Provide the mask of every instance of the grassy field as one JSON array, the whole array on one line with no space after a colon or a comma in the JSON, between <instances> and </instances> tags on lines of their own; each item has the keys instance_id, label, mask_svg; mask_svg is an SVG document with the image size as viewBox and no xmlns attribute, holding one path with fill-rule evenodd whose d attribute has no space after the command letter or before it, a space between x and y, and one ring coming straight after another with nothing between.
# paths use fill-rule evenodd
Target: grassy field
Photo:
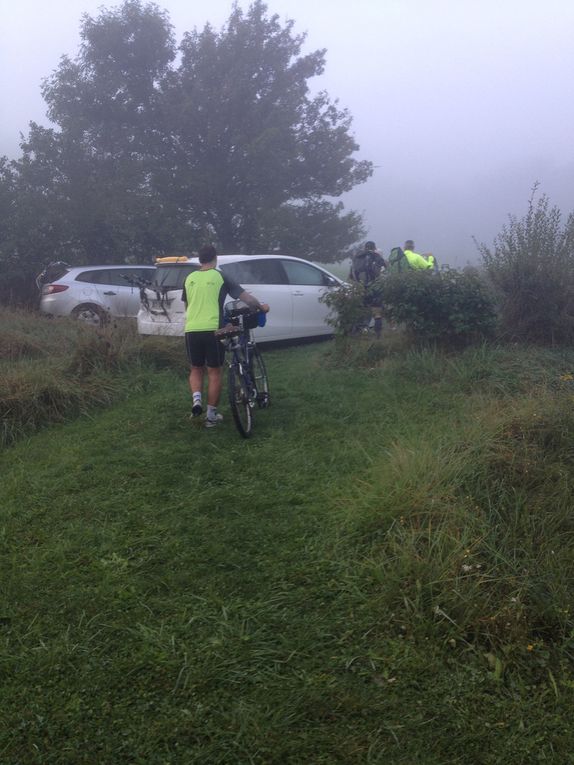
<instances>
[{"instance_id":1,"label":"grassy field","mask_svg":"<svg viewBox=\"0 0 574 765\"><path fill-rule=\"evenodd\" d=\"M574 582L574 524L572 518L574 474L573 352L478 348L450 358L430 352L392 354L366 341L337 350L333 342L267 352L273 399L270 410L257 413L253 440L240 440L229 418L215 431L206 431L187 420L190 404L179 351L142 350L109 372L117 403L23 437L2 454L0 652L0 761L6 765L103 763L240 765L395 763L420 764L572 763L574 696L572 589Z\"/></svg>"}]
</instances>

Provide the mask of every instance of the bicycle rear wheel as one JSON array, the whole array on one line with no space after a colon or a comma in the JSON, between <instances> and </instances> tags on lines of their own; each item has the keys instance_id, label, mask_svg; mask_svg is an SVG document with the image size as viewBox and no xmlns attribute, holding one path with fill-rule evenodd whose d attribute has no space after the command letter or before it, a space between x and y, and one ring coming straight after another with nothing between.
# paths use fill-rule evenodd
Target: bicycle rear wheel
<instances>
[{"instance_id":1,"label":"bicycle rear wheel","mask_svg":"<svg viewBox=\"0 0 574 765\"><path fill-rule=\"evenodd\" d=\"M270 404L269 383L266 368L262 357L257 347L251 349L250 364L250 368L252 380L256 390L257 395L256 400L259 408L267 408Z\"/></svg>"},{"instance_id":2,"label":"bicycle rear wheel","mask_svg":"<svg viewBox=\"0 0 574 765\"><path fill-rule=\"evenodd\" d=\"M229 368L228 379L228 392L230 407L235 424L239 432L244 438L248 438L251 434L252 428L252 411L249 399L249 393L243 376L241 373L238 365L234 364Z\"/></svg>"}]
</instances>

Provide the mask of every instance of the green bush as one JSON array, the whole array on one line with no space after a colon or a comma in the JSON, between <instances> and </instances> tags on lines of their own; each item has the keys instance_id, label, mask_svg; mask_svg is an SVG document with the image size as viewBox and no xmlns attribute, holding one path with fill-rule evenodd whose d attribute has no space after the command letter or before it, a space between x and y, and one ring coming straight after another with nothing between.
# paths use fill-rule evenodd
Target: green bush
<instances>
[{"instance_id":1,"label":"green bush","mask_svg":"<svg viewBox=\"0 0 574 765\"><path fill-rule=\"evenodd\" d=\"M544 344L569 343L574 339L574 213L569 215L565 225L561 224L561 211L556 207L551 207L545 195L535 202L536 186L529 202L527 213L521 220L510 215L509 222L495 240L492 248L478 244L486 272L496 291L499 307L501 330L508 339Z\"/></svg>"},{"instance_id":2,"label":"green bush","mask_svg":"<svg viewBox=\"0 0 574 765\"><path fill-rule=\"evenodd\" d=\"M450 270L439 274L415 271L381 277L370 289L370 301L382 303L385 317L396 324L403 324L413 339L422 343L434 343L447 347L460 347L491 337L497 324L493 299L485 285L478 275Z\"/></svg>"},{"instance_id":3,"label":"green bush","mask_svg":"<svg viewBox=\"0 0 574 765\"><path fill-rule=\"evenodd\" d=\"M342 336L354 334L360 326L364 326L371 316L371 309L367 304L367 297L365 288L362 284L355 282L341 286L337 289L327 292L320 298L332 311L327 321L335 329L335 334Z\"/></svg>"}]
</instances>

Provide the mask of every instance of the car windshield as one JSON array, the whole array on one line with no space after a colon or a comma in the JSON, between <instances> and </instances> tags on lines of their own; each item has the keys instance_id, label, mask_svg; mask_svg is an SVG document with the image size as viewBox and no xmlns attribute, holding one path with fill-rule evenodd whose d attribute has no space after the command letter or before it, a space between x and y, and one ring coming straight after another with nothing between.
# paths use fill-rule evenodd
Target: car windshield
<instances>
[{"instance_id":1,"label":"car windshield","mask_svg":"<svg viewBox=\"0 0 574 765\"><path fill-rule=\"evenodd\" d=\"M172 265L158 265L154 279L154 286L167 290L183 289L185 280L188 275L200 267L196 264L176 264Z\"/></svg>"}]
</instances>

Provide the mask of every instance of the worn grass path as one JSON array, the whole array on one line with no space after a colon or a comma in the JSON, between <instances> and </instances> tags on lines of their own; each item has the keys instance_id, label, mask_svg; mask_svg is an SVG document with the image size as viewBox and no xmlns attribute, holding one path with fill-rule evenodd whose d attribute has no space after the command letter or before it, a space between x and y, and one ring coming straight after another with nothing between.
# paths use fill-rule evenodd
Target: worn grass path
<instances>
[{"instance_id":1,"label":"worn grass path","mask_svg":"<svg viewBox=\"0 0 574 765\"><path fill-rule=\"evenodd\" d=\"M437 385L387 383L381 372L328 369L324 344L268 353L273 402L269 411L256 413L254 439L240 440L229 418L217 432L201 430L188 421L189 399L184 380L167 370L150 376L149 387L110 409L40 433L1 455L2 493L0 523L2 598L0 605L0 762L7 765L103 763L178 764L424 763L569 762L571 697L563 694L557 699L550 686L504 688L494 682L481 656L450 657L443 645L405 640L386 626L390 615L375 610L369 594L352 575L355 563L341 530L359 486L377 466L392 442L414 443L445 438L465 415L466 395Z\"/></svg>"}]
</instances>

